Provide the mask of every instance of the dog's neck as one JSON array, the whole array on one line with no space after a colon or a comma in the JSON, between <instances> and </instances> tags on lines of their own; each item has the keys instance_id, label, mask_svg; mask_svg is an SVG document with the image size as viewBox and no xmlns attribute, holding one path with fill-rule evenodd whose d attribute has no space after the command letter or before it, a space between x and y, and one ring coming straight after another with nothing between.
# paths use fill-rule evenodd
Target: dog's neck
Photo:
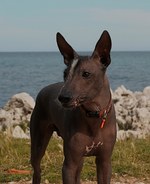
<instances>
[{"instance_id":1,"label":"dog's neck","mask_svg":"<svg viewBox=\"0 0 150 184\"><path fill-rule=\"evenodd\" d=\"M98 126L102 129L104 128L106 121L108 115L112 107L112 101L111 94L108 81L106 77L106 80L104 84L105 84L103 88L97 96L92 100L83 105L82 106L83 111L84 111L86 116L91 119L92 117L92 120L96 118L98 121ZM95 132L98 130L94 131Z\"/></svg>"},{"instance_id":2,"label":"dog's neck","mask_svg":"<svg viewBox=\"0 0 150 184\"><path fill-rule=\"evenodd\" d=\"M109 105L111 102L111 94L109 84L107 77L108 76L105 76L104 81L104 82L103 86L101 90L93 99L89 101L84 104L83 103L83 108L87 110L88 111L99 111L103 109L106 109Z\"/></svg>"}]
</instances>

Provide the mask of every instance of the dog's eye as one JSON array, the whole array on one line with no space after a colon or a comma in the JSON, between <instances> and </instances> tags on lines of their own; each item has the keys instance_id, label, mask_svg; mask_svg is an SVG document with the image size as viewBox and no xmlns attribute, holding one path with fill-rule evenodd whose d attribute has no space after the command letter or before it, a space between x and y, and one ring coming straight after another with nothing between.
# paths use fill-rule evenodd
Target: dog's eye
<instances>
[{"instance_id":1,"label":"dog's eye","mask_svg":"<svg viewBox=\"0 0 150 184\"><path fill-rule=\"evenodd\" d=\"M82 77L85 78L89 78L91 75L91 73L85 71L82 73Z\"/></svg>"}]
</instances>

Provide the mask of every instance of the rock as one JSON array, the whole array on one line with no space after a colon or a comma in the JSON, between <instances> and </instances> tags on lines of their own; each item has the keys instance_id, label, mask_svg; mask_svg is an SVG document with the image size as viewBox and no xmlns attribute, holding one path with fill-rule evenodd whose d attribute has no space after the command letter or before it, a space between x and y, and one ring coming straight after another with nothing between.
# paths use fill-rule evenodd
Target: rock
<instances>
[{"instance_id":1,"label":"rock","mask_svg":"<svg viewBox=\"0 0 150 184\"><path fill-rule=\"evenodd\" d=\"M12 135L14 138L22 138L29 139L29 136L27 136L21 127L17 125L13 130Z\"/></svg>"},{"instance_id":2,"label":"rock","mask_svg":"<svg viewBox=\"0 0 150 184\"><path fill-rule=\"evenodd\" d=\"M18 125L20 125L25 129L27 129L30 120L31 114L33 110L35 104L34 100L29 94L25 93L20 93L11 97L11 98L6 104L3 108L0 109L0 131L4 131L5 133L11 135L9 136L14 135L13 130L14 132L14 128ZM26 132L26 130L24 130L22 131ZM17 127L17 131L19 131L18 129ZM25 138L25 135L24 136Z\"/></svg>"},{"instance_id":3,"label":"rock","mask_svg":"<svg viewBox=\"0 0 150 184\"><path fill-rule=\"evenodd\" d=\"M146 134L141 131L140 131L126 130L128 131L123 130L119 130L117 133L117 140L121 140L134 139L132 138L139 139L147 137L144 135Z\"/></svg>"},{"instance_id":4,"label":"rock","mask_svg":"<svg viewBox=\"0 0 150 184\"><path fill-rule=\"evenodd\" d=\"M150 86L148 86L144 88L143 93L144 95L150 98Z\"/></svg>"},{"instance_id":5,"label":"rock","mask_svg":"<svg viewBox=\"0 0 150 184\"><path fill-rule=\"evenodd\" d=\"M133 92L129 90L128 90L123 86L121 86L115 90L113 94L113 98L115 106L116 111L116 115L118 127L118 139L125 139L133 137L136 138L145 138L145 136L150 135L150 87L148 87L144 88L143 92Z\"/></svg>"},{"instance_id":6,"label":"rock","mask_svg":"<svg viewBox=\"0 0 150 184\"><path fill-rule=\"evenodd\" d=\"M131 138L144 138L150 135L150 86L144 88L142 92L133 92L127 89L123 85L119 87L114 91L115 92L111 91L116 111L117 125L117 132L118 130L117 139L123 140ZM25 93L20 93L15 95L8 101L4 107L0 109L0 131L3 131L10 136L25 138L29 138L29 123L30 119L35 103L33 98L29 94ZM54 137L57 137L54 133Z\"/></svg>"},{"instance_id":7,"label":"rock","mask_svg":"<svg viewBox=\"0 0 150 184\"><path fill-rule=\"evenodd\" d=\"M35 104L35 102L33 98L28 94L24 92L17 94L11 97L11 98L6 104L4 107L5 110L8 111L11 109L18 108L18 109L23 108L24 112L27 111L26 113L27 113L34 108Z\"/></svg>"},{"instance_id":8,"label":"rock","mask_svg":"<svg viewBox=\"0 0 150 184\"><path fill-rule=\"evenodd\" d=\"M150 113L148 109L144 107L140 108L137 107L136 110L137 115L136 113L137 117L137 118L139 121L140 122L143 124L144 127L144 124L149 124L150 122Z\"/></svg>"}]
</instances>

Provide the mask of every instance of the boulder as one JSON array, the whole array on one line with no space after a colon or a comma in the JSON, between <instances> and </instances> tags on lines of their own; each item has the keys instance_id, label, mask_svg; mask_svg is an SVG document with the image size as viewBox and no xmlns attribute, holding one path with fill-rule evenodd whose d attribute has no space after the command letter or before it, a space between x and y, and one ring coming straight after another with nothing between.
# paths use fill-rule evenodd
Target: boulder
<instances>
[{"instance_id":1,"label":"boulder","mask_svg":"<svg viewBox=\"0 0 150 184\"><path fill-rule=\"evenodd\" d=\"M16 138L20 138L29 139L29 136L26 134L25 133L21 127L17 125L17 127L16 125L12 132L12 137Z\"/></svg>"},{"instance_id":2,"label":"boulder","mask_svg":"<svg viewBox=\"0 0 150 184\"><path fill-rule=\"evenodd\" d=\"M20 93L13 96L11 98L6 104L3 108L0 109L0 131L3 131L10 135L15 135L17 134L13 133L16 126L18 127L18 126L22 127L22 131L26 131L27 128L30 120L31 114L35 105L34 99L28 94L23 92L24 93ZM17 131L19 131L18 129L17 127ZM26 130L23 130L24 129Z\"/></svg>"},{"instance_id":3,"label":"boulder","mask_svg":"<svg viewBox=\"0 0 150 184\"><path fill-rule=\"evenodd\" d=\"M123 85L119 87L113 92L111 91L115 107L116 112L117 124L117 133L118 131L117 138L119 140L123 140L131 138L144 138L150 135L150 86L146 87L142 92L133 92L127 89ZM32 111L35 105L34 99L30 95L26 93L20 93L15 95L8 101L4 107L0 109L0 131L4 131L8 135L18 138L18 137L23 138L29 138L29 123Z\"/></svg>"},{"instance_id":4,"label":"boulder","mask_svg":"<svg viewBox=\"0 0 150 184\"><path fill-rule=\"evenodd\" d=\"M144 88L143 92L133 92L127 89L123 86L120 86L115 90L113 94L113 98L115 106L117 122L118 126L118 139L124 139L133 137L136 138L145 138L145 136L150 135L150 87L148 87Z\"/></svg>"}]
</instances>

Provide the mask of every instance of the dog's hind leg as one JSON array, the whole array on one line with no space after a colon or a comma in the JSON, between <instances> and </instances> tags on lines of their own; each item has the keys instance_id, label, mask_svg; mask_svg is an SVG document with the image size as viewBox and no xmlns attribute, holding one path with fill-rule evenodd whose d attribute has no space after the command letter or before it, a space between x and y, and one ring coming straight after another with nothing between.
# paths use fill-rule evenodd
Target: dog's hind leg
<instances>
[{"instance_id":1,"label":"dog's hind leg","mask_svg":"<svg viewBox=\"0 0 150 184\"><path fill-rule=\"evenodd\" d=\"M33 168L34 172L33 175L33 179L32 183L35 184L40 184L41 178L41 171L40 166L41 160L44 155L46 149L50 138L52 135L53 131L53 127L45 120L41 120L37 119L37 118L33 113L30 124L31 143L31 164Z\"/></svg>"}]
</instances>

